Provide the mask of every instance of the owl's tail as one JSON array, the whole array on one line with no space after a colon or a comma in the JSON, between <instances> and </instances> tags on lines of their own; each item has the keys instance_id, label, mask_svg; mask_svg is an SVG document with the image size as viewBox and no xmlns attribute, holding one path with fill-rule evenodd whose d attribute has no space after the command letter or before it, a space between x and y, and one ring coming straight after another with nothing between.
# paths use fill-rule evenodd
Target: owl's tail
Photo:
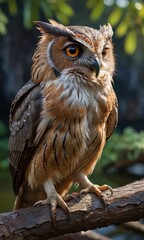
<instances>
[{"instance_id":1,"label":"owl's tail","mask_svg":"<svg viewBox=\"0 0 144 240\"><path fill-rule=\"evenodd\" d=\"M18 194L16 197L14 204L13 210L16 210L22 208L32 207L36 202L40 200L44 200L46 197L46 195L44 191L36 190L33 191L30 187L26 186L21 186Z\"/></svg>"}]
</instances>

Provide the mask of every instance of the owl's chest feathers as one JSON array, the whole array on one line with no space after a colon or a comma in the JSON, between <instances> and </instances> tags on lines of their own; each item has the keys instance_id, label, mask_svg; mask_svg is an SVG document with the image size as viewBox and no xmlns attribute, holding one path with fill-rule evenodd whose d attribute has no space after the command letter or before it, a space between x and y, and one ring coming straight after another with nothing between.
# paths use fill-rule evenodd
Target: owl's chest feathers
<instances>
[{"instance_id":1,"label":"owl's chest feathers","mask_svg":"<svg viewBox=\"0 0 144 240\"><path fill-rule=\"evenodd\" d=\"M74 77L72 78L62 77L57 80L49 81L46 85L46 89L43 93L45 97L44 98L44 111L43 111L45 119L50 116L54 119L60 121L60 122L65 120L76 123L78 121L81 126L83 125L90 130L92 125L96 125L99 123L105 122L113 106L112 107L113 101L112 103L111 98L113 90L111 83L107 84L104 86L100 86L94 82L90 81L86 81L79 77L78 78Z\"/></svg>"},{"instance_id":2,"label":"owl's chest feathers","mask_svg":"<svg viewBox=\"0 0 144 240\"><path fill-rule=\"evenodd\" d=\"M55 81L47 83L47 88L43 89L44 101L44 108L42 114L42 119L43 125L39 126L39 131L43 131L40 128L47 129L49 138L45 137L43 143L45 147L43 155L47 156L47 160L50 165L51 159L55 159L55 165L57 169L56 173L56 177L58 180L66 177L76 169L82 161L85 155L86 157L89 151L92 152L95 146L91 147L91 143L94 143L100 145L105 137L102 132L105 128L105 122L108 116L109 110L107 104L107 96L96 88L96 86L91 84L81 83L75 80L75 81ZM61 177L61 171L63 175ZM95 143L95 138L97 140Z\"/></svg>"}]
</instances>

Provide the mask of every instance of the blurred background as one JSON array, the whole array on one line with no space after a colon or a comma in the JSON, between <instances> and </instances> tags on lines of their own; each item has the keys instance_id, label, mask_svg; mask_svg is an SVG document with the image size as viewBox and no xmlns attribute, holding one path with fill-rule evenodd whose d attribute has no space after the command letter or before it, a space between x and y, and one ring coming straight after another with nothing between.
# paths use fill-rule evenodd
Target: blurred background
<instances>
[{"instance_id":1,"label":"blurred background","mask_svg":"<svg viewBox=\"0 0 144 240\"><path fill-rule=\"evenodd\" d=\"M113 40L116 63L116 71L114 77L114 87L118 98L119 106L119 120L117 129L106 146L101 159L98 164L92 177L92 181L100 184L107 183L114 187L124 185L144 176L144 72L144 5L143 0L42 0L0 0L0 197L0 212L4 212L12 210L14 198L8 166L8 142L9 132L8 125L10 105L14 97L21 87L30 79L31 61L32 56L38 41L39 32L33 24L33 20L39 20L46 21L49 17L67 25L85 25L99 29L100 25L107 24L108 22L112 25L114 32ZM135 236L131 231L127 232L121 228L114 228L112 227L101 230L114 239L142 239L138 232Z\"/></svg>"}]
</instances>

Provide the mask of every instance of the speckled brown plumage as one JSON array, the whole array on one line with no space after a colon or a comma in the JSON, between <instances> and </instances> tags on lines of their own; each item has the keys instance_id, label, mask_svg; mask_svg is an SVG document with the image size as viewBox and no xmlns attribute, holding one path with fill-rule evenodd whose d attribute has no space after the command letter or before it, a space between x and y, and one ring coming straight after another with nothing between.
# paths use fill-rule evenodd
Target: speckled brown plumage
<instances>
[{"instance_id":1,"label":"speckled brown plumage","mask_svg":"<svg viewBox=\"0 0 144 240\"><path fill-rule=\"evenodd\" d=\"M37 203L45 204L50 202L51 206L53 219L55 219L56 209L57 204L61 206L65 211L69 211L64 199L73 183L77 182L81 187L83 192L94 191L100 198L102 195L101 191L107 189L112 189L110 187L93 185L87 177L93 170L97 162L100 157L106 141L111 135L117 123L117 100L112 86L113 80L113 73L115 68L113 52L113 48L111 40L113 32L110 25L102 26L99 31L88 27L72 26L66 27L52 20L47 23L37 22L36 23L42 34L41 38L33 57L33 61L31 79L18 93L12 105L10 115L10 129L11 133L9 142L10 158L10 168L13 179L14 190L16 195L15 208L27 207ZM77 50L79 54L75 56Z\"/></svg>"}]
</instances>

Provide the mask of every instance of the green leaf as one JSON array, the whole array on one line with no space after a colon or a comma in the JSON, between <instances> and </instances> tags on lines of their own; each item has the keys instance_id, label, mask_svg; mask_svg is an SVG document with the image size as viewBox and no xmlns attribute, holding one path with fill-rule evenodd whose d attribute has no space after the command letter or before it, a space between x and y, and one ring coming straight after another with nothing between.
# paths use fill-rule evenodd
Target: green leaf
<instances>
[{"instance_id":1,"label":"green leaf","mask_svg":"<svg viewBox=\"0 0 144 240\"><path fill-rule=\"evenodd\" d=\"M31 21L38 20L39 18L39 12L40 0L34 1L36 0L31 0L32 3L31 8Z\"/></svg>"},{"instance_id":2,"label":"green leaf","mask_svg":"<svg viewBox=\"0 0 144 240\"><path fill-rule=\"evenodd\" d=\"M66 16L71 17L74 15L74 11L73 10L69 5L64 2L63 3L58 5L59 6L59 10L66 15Z\"/></svg>"},{"instance_id":3,"label":"green leaf","mask_svg":"<svg viewBox=\"0 0 144 240\"><path fill-rule=\"evenodd\" d=\"M0 22L4 23L2 24L7 24L8 23L8 19L6 15L5 15L1 9L0 7Z\"/></svg>"},{"instance_id":4,"label":"green leaf","mask_svg":"<svg viewBox=\"0 0 144 240\"><path fill-rule=\"evenodd\" d=\"M138 15L143 19L144 19L144 4L143 4L141 9L138 11Z\"/></svg>"},{"instance_id":5,"label":"green leaf","mask_svg":"<svg viewBox=\"0 0 144 240\"><path fill-rule=\"evenodd\" d=\"M125 38L124 45L125 51L128 53L126 54L130 54L130 55L134 53L136 49L137 45L137 33L135 29L131 29L133 30L130 30L127 34Z\"/></svg>"},{"instance_id":6,"label":"green leaf","mask_svg":"<svg viewBox=\"0 0 144 240\"><path fill-rule=\"evenodd\" d=\"M7 31L6 25L1 22L0 23L0 34L4 35L5 33L6 35Z\"/></svg>"},{"instance_id":7,"label":"green leaf","mask_svg":"<svg viewBox=\"0 0 144 240\"><path fill-rule=\"evenodd\" d=\"M13 15L17 13L17 5L16 0L7 0L8 8L11 15Z\"/></svg>"},{"instance_id":8,"label":"green leaf","mask_svg":"<svg viewBox=\"0 0 144 240\"><path fill-rule=\"evenodd\" d=\"M96 5L93 9L91 13L90 18L92 21L96 21L101 15L104 9L104 5L103 1L97 1Z\"/></svg>"},{"instance_id":9,"label":"green leaf","mask_svg":"<svg viewBox=\"0 0 144 240\"><path fill-rule=\"evenodd\" d=\"M31 1L27 0L24 1L23 12L23 20L25 28L29 29L30 28L32 27L32 23L31 8Z\"/></svg>"},{"instance_id":10,"label":"green leaf","mask_svg":"<svg viewBox=\"0 0 144 240\"><path fill-rule=\"evenodd\" d=\"M107 143L102 154L102 160L100 161L99 168L101 168L106 165L113 162L120 160L128 159L129 161L133 161L139 159L140 156L144 154L144 131L138 132L132 128L128 127L129 128L124 129L123 133L119 134L118 132L115 132Z\"/></svg>"},{"instance_id":11,"label":"green leaf","mask_svg":"<svg viewBox=\"0 0 144 240\"><path fill-rule=\"evenodd\" d=\"M121 16L122 18L123 10L120 8L116 7L109 16L108 20L111 25L113 26L117 25L118 21L119 23Z\"/></svg>"},{"instance_id":12,"label":"green leaf","mask_svg":"<svg viewBox=\"0 0 144 240\"><path fill-rule=\"evenodd\" d=\"M89 8L90 9L94 7L96 2L94 1L96 0L87 0L86 4L86 8Z\"/></svg>"},{"instance_id":13,"label":"green leaf","mask_svg":"<svg viewBox=\"0 0 144 240\"><path fill-rule=\"evenodd\" d=\"M52 18L53 14L52 13L51 5L46 1L44 0L40 2L40 6L42 10L43 11L46 18Z\"/></svg>"},{"instance_id":14,"label":"green leaf","mask_svg":"<svg viewBox=\"0 0 144 240\"><path fill-rule=\"evenodd\" d=\"M121 37L125 35L128 29L128 24L125 18L123 19L125 20L121 21L121 22L117 27L115 33L117 37Z\"/></svg>"},{"instance_id":15,"label":"green leaf","mask_svg":"<svg viewBox=\"0 0 144 240\"><path fill-rule=\"evenodd\" d=\"M57 20L66 25L69 23L69 18L61 12L60 11L56 11L56 14L55 12Z\"/></svg>"}]
</instances>

